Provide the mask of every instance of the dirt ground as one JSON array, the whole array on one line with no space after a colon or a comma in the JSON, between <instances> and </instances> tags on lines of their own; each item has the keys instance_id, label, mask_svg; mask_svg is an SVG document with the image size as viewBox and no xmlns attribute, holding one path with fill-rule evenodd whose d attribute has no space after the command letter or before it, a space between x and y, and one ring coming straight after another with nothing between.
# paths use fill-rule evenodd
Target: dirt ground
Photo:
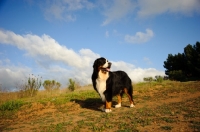
<instances>
[{"instance_id":1,"label":"dirt ground","mask_svg":"<svg viewBox=\"0 0 200 132\"><path fill-rule=\"evenodd\" d=\"M80 132L87 131L85 132L92 131L125 131L123 132L134 131L148 132L155 131L153 132L162 131L183 132L187 132L200 131L200 86L197 85L191 90L176 90L172 88L166 88L162 89L158 86L147 90L139 91L141 90L134 91L135 108L128 108L129 104L128 100L126 96L123 97L123 102L121 108L112 108L112 113L105 113L101 111L102 104L99 98L79 99L75 99L68 102L60 105L56 105L51 102L45 103L41 103L37 102L22 106L22 108L11 117L0 119L0 131L5 132L25 132L32 131L36 132L45 131L82 131ZM116 103L114 98L113 104Z\"/></svg>"}]
</instances>

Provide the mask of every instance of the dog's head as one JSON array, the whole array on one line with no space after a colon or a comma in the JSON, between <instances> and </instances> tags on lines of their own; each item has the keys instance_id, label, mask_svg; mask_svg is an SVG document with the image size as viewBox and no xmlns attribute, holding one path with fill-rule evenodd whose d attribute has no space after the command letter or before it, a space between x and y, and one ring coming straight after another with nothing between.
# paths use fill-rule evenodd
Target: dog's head
<instances>
[{"instance_id":1,"label":"dog's head","mask_svg":"<svg viewBox=\"0 0 200 132\"><path fill-rule=\"evenodd\" d=\"M97 59L96 59L93 65L94 71L95 72L99 72L101 70L103 72L109 72L111 67L111 62L110 62L106 59L102 57Z\"/></svg>"}]
</instances>

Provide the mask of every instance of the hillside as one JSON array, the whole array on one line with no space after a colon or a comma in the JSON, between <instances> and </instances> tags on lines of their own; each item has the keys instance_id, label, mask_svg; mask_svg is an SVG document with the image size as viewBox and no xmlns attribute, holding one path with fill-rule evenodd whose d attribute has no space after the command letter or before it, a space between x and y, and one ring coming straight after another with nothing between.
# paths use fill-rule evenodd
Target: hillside
<instances>
[{"instance_id":1,"label":"hillside","mask_svg":"<svg viewBox=\"0 0 200 132\"><path fill-rule=\"evenodd\" d=\"M85 131L87 132L92 131L101 131L110 132L114 131L118 132L147 131L171 131L175 132L180 131L200 131L200 82L183 82L165 81L162 83L142 83L134 84L134 94L135 108L129 108L129 103L128 98L124 95L121 108L112 108L112 113L107 113L101 112L102 103L97 93L93 90L91 86L84 87L73 92L65 92L50 96L51 95L40 94L33 98L29 98L17 99L13 101L5 101L0 104L0 131L7 132L17 132L26 131L43 132L50 131L55 132L70 131L74 132ZM113 104L116 104L116 98L113 98Z\"/></svg>"}]
</instances>

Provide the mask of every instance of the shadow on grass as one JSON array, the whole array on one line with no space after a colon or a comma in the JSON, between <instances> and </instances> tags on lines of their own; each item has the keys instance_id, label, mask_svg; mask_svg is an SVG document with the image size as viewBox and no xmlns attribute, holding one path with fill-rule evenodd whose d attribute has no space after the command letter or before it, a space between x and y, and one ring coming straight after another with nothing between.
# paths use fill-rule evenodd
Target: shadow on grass
<instances>
[{"instance_id":1,"label":"shadow on grass","mask_svg":"<svg viewBox=\"0 0 200 132\"><path fill-rule=\"evenodd\" d=\"M82 108L86 108L91 110L100 111L100 109L104 104L100 98L87 98L86 100L76 99L72 99L69 101L74 101L74 102L79 104Z\"/></svg>"},{"instance_id":2,"label":"shadow on grass","mask_svg":"<svg viewBox=\"0 0 200 132\"><path fill-rule=\"evenodd\" d=\"M76 99L72 99L69 101L74 101L74 102L79 104L82 108L86 108L92 110L98 111L102 111L102 108L104 108L104 104L100 98L87 98L86 100ZM117 104L117 102L113 101L112 100L112 104Z\"/></svg>"}]
</instances>

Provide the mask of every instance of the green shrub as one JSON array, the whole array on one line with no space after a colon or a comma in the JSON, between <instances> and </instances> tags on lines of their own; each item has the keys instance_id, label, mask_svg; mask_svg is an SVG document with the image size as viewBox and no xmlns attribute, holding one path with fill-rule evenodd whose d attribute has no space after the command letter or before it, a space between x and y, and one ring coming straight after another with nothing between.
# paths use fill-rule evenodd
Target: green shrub
<instances>
[{"instance_id":1,"label":"green shrub","mask_svg":"<svg viewBox=\"0 0 200 132\"><path fill-rule=\"evenodd\" d=\"M40 75L36 76L34 76L33 74L28 76L30 77L26 79L28 80L26 80L21 84L18 86L17 87L19 90L19 94L18 96L22 98L25 97L32 97L36 95L37 95L38 91L40 88L42 84L42 77L38 76Z\"/></svg>"},{"instance_id":2,"label":"green shrub","mask_svg":"<svg viewBox=\"0 0 200 132\"><path fill-rule=\"evenodd\" d=\"M164 82L163 81L163 77L161 76L157 76L155 77L157 82L160 83Z\"/></svg>"},{"instance_id":3,"label":"green shrub","mask_svg":"<svg viewBox=\"0 0 200 132\"><path fill-rule=\"evenodd\" d=\"M8 101L1 105L0 106L0 110L2 111L6 111L6 110L10 111L19 109L24 103L24 102L20 100L15 100L17 101Z\"/></svg>"},{"instance_id":4,"label":"green shrub","mask_svg":"<svg viewBox=\"0 0 200 132\"><path fill-rule=\"evenodd\" d=\"M42 85L43 85L44 89L49 92L51 92L52 95L52 92L60 89L61 83L58 82L54 80L45 80Z\"/></svg>"},{"instance_id":5,"label":"green shrub","mask_svg":"<svg viewBox=\"0 0 200 132\"><path fill-rule=\"evenodd\" d=\"M68 88L70 91L74 91L75 89L75 81L70 78L69 80L69 84Z\"/></svg>"}]
</instances>

